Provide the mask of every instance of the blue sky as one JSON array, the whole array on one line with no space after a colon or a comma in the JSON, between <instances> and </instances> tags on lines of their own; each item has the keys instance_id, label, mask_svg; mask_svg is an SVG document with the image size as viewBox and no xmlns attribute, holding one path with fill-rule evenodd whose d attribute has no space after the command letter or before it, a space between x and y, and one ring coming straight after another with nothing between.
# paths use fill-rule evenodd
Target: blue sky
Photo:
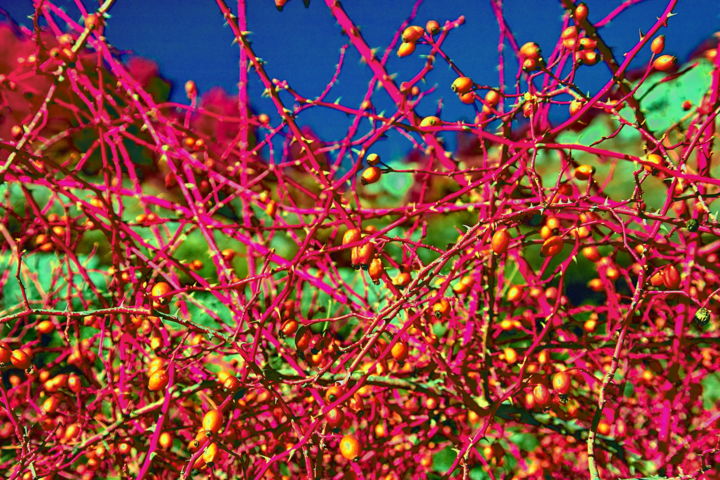
<instances>
[{"instance_id":1,"label":"blue sky","mask_svg":"<svg viewBox=\"0 0 720 480\"><path fill-rule=\"evenodd\" d=\"M214 0L118 0L112 9L106 35L116 48L157 61L163 76L174 83L173 100L187 103L182 86L186 79L194 79L202 92L219 85L231 94L236 91L238 50ZM248 0L249 30L253 32L253 46L272 77L286 80L302 95L312 98L322 91L333 74L341 47L346 41L322 0L311 0L309 9L299 0L290 0L282 13L277 11L272 0ZM469 77L482 84L497 84L497 26L488 1L426 0L421 5L415 22L423 26L427 19L452 20L463 14L466 18L465 25L451 34L444 48ZM665 32L667 39L667 51L683 59L705 39L720 28L720 2L716 0L679 1L676 13ZM558 0L505 0L505 9L508 21L520 44L531 39L549 50L558 38L563 11ZM412 9L414 2L395 0L346 0L343 4L372 47L385 47ZM630 8L600 32L619 56L637 40L639 31L648 29L667 4L667 0L646 0ZM455 76L441 61L437 65L424 87L437 86L437 95L428 98L417 110L422 115L436 113L438 98L444 97L443 118L470 119L474 117L473 107L460 104L448 89ZM327 99L338 99L356 107L370 77L368 69L350 52L340 80ZM337 138L340 126L345 127L351 119L323 110L309 109L300 122L312 126L322 138ZM607 68L582 67L577 84L590 92L608 79ZM399 59L393 53L388 69L398 74L398 81L410 78L424 61L417 57ZM17 21L28 24L27 16L33 12L31 0L0 0L0 5ZM589 0L590 19L599 19L619 4L619 0ZM255 111L269 111L270 103L260 97L259 83L251 77L251 94ZM70 14L80 18L73 1L58 0ZM650 58L648 52L637 65Z\"/></svg>"}]
</instances>

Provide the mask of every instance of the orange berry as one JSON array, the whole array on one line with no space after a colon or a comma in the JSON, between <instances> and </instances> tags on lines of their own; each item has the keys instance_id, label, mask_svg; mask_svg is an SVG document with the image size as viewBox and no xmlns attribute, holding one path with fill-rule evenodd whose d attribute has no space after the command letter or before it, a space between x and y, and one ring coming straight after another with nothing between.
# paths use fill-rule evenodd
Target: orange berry
<instances>
[{"instance_id":1,"label":"orange berry","mask_svg":"<svg viewBox=\"0 0 720 480\"><path fill-rule=\"evenodd\" d=\"M169 432L162 432L158 440L160 445L163 449L167 449L171 448L173 441L173 437L171 433Z\"/></svg>"},{"instance_id":2,"label":"orange berry","mask_svg":"<svg viewBox=\"0 0 720 480\"><path fill-rule=\"evenodd\" d=\"M406 343L402 342L398 342L393 345L391 350L391 354L394 359L398 361L402 361L406 359L408 354L408 348Z\"/></svg>"},{"instance_id":3,"label":"orange berry","mask_svg":"<svg viewBox=\"0 0 720 480\"><path fill-rule=\"evenodd\" d=\"M562 394L567 394L570 388L570 376L566 371L562 371L554 374L552 378L552 384L553 388L557 393Z\"/></svg>"},{"instance_id":4,"label":"orange berry","mask_svg":"<svg viewBox=\"0 0 720 480\"><path fill-rule=\"evenodd\" d=\"M587 50L593 50L595 49L597 45L597 41L593 39L586 37L584 37L579 40L579 44L582 49Z\"/></svg>"},{"instance_id":5,"label":"orange berry","mask_svg":"<svg viewBox=\"0 0 720 480\"><path fill-rule=\"evenodd\" d=\"M362 266L367 267L370 263L375 253L375 246L369 242L362 245L353 248L351 252L351 261L352 265L358 267Z\"/></svg>"},{"instance_id":6,"label":"orange berry","mask_svg":"<svg viewBox=\"0 0 720 480\"><path fill-rule=\"evenodd\" d=\"M680 274L677 268L673 265L667 265L662 271L662 280L665 287L672 290L678 289L680 287L681 279Z\"/></svg>"},{"instance_id":7,"label":"orange berry","mask_svg":"<svg viewBox=\"0 0 720 480\"><path fill-rule=\"evenodd\" d=\"M461 294L466 292L473 286L474 282L473 278L469 276L465 276L460 279L458 284L453 287L453 291L456 293Z\"/></svg>"},{"instance_id":8,"label":"orange berry","mask_svg":"<svg viewBox=\"0 0 720 480\"><path fill-rule=\"evenodd\" d=\"M524 399L524 404L526 409L531 410L535 407L536 403L534 394L531 392L526 392Z\"/></svg>"},{"instance_id":9,"label":"orange berry","mask_svg":"<svg viewBox=\"0 0 720 480\"><path fill-rule=\"evenodd\" d=\"M343 393L343 388L337 385L332 385L325 391L325 399L329 402L333 402L339 398Z\"/></svg>"},{"instance_id":10,"label":"orange berry","mask_svg":"<svg viewBox=\"0 0 720 480\"><path fill-rule=\"evenodd\" d=\"M350 435L346 435L341 439L339 447L341 455L345 458L352 461L358 458L360 453L360 445L358 441L354 436Z\"/></svg>"},{"instance_id":11,"label":"orange berry","mask_svg":"<svg viewBox=\"0 0 720 480\"><path fill-rule=\"evenodd\" d=\"M535 400L536 405L543 407L549 403L551 399L551 395L549 389L543 384L537 384L533 389L533 396Z\"/></svg>"},{"instance_id":12,"label":"orange berry","mask_svg":"<svg viewBox=\"0 0 720 480\"><path fill-rule=\"evenodd\" d=\"M589 12L588 6L584 3L578 4L573 13L573 16L576 24L582 23L587 19Z\"/></svg>"},{"instance_id":13,"label":"orange berry","mask_svg":"<svg viewBox=\"0 0 720 480\"><path fill-rule=\"evenodd\" d=\"M460 95L469 92L473 87L473 81L468 77L459 77L454 80L450 88L456 93Z\"/></svg>"},{"instance_id":14,"label":"orange berry","mask_svg":"<svg viewBox=\"0 0 720 480\"><path fill-rule=\"evenodd\" d=\"M67 379L67 385L70 390L75 393L78 393L82 387L82 383L80 378L78 375L74 374L70 374Z\"/></svg>"},{"instance_id":15,"label":"orange berry","mask_svg":"<svg viewBox=\"0 0 720 480\"><path fill-rule=\"evenodd\" d=\"M32 360L32 356L27 352L21 349L17 349L12 351L10 361L15 368L23 369L27 369L31 366Z\"/></svg>"},{"instance_id":16,"label":"orange berry","mask_svg":"<svg viewBox=\"0 0 720 480\"><path fill-rule=\"evenodd\" d=\"M342 245L345 245L359 241L361 237L361 233L359 229L351 228L346 231L343 236L342 241Z\"/></svg>"},{"instance_id":17,"label":"orange berry","mask_svg":"<svg viewBox=\"0 0 720 480\"><path fill-rule=\"evenodd\" d=\"M275 214L277 210L277 202L273 200L270 200L267 204L264 210L267 215L271 217L273 217Z\"/></svg>"},{"instance_id":18,"label":"orange berry","mask_svg":"<svg viewBox=\"0 0 720 480\"><path fill-rule=\"evenodd\" d=\"M573 49L577 43L578 34L578 30L576 26L569 26L561 32L561 36L562 42L564 47L568 49Z\"/></svg>"},{"instance_id":19,"label":"orange berry","mask_svg":"<svg viewBox=\"0 0 720 480\"><path fill-rule=\"evenodd\" d=\"M202 455L203 461L207 464L213 463L217 456L218 452L218 447L216 443L210 443L205 449Z\"/></svg>"},{"instance_id":20,"label":"orange berry","mask_svg":"<svg viewBox=\"0 0 720 480\"><path fill-rule=\"evenodd\" d=\"M297 330L299 325L298 322L292 319L289 319L282 325L281 330L282 331L284 335L289 336L294 334Z\"/></svg>"},{"instance_id":21,"label":"orange berry","mask_svg":"<svg viewBox=\"0 0 720 480\"><path fill-rule=\"evenodd\" d=\"M416 48L416 44L413 42L403 42L400 46L397 51L397 56L402 58L410 55L414 52Z\"/></svg>"},{"instance_id":22,"label":"orange berry","mask_svg":"<svg viewBox=\"0 0 720 480\"><path fill-rule=\"evenodd\" d=\"M102 25L103 20L101 19L103 18L96 14L90 14L85 18L84 23L86 28L91 30L96 28Z\"/></svg>"},{"instance_id":23,"label":"orange berry","mask_svg":"<svg viewBox=\"0 0 720 480\"><path fill-rule=\"evenodd\" d=\"M167 386L169 379L168 375L163 369L155 371L149 378L148 383L148 389L151 391L158 391L162 390Z\"/></svg>"},{"instance_id":24,"label":"orange berry","mask_svg":"<svg viewBox=\"0 0 720 480\"><path fill-rule=\"evenodd\" d=\"M613 266L609 266L608 268L607 266L605 273L608 279L613 280L617 280L620 276L620 271L616 268Z\"/></svg>"},{"instance_id":25,"label":"orange berry","mask_svg":"<svg viewBox=\"0 0 720 480\"><path fill-rule=\"evenodd\" d=\"M576 26L567 26L569 27L565 28L561 34L561 38L564 39L573 38L577 38L578 36L578 30Z\"/></svg>"},{"instance_id":26,"label":"orange berry","mask_svg":"<svg viewBox=\"0 0 720 480\"><path fill-rule=\"evenodd\" d=\"M578 100L574 100L570 103L569 108L569 114L574 115L580 111L584 104L582 101Z\"/></svg>"},{"instance_id":27,"label":"orange berry","mask_svg":"<svg viewBox=\"0 0 720 480\"><path fill-rule=\"evenodd\" d=\"M659 71L663 72L667 72L672 70L676 68L677 64L677 58L671 55L662 55L655 59L652 64L653 68Z\"/></svg>"},{"instance_id":28,"label":"orange berry","mask_svg":"<svg viewBox=\"0 0 720 480\"><path fill-rule=\"evenodd\" d=\"M485 102L485 104L489 106L494 107L500 103L501 97L499 92L495 90L488 90L484 98Z\"/></svg>"},{"instance_id":29,"label":"orange berry","mask_svg":"<svg viewBox=\"0 0 720 480\"><path fill-rule=\"evenodd\" d=\"M526 58L522 64L522 69L527 72L531 72L536 70L539 66L537 59L533 58ZM527 117L531 111L526 111L525 108L529 109L533 108L533 102L526 102L523 106L523 112Z\"/></svg>"},{"instance_id":30,"label":"orange berry","mask_svg":"<svg viewBox=\"0 0 720 480\"><path fill-rule=\"evenodd\" d=\"M584 226L577 227L573 227L569 232L574 238L578 238L581 239L586 238L590 236L591 232L589 228L583 225Z\"/></svg>"},{"instance_id":31,"label":"orange berry","mask_svg":"<svg viewBox=\"0 0 720 480\"><path fill-rule=\"evenodd\" d=\"M412 279L411 275L407 272L399 272L397 276L394 278L393 283L394 285L402 287L407 286L412 280Z\"/></svg>"},{"instance_id":32,"label":"orange berry","mask_svg":"<svg viewBox=\"0 0 720 480\"><path fill-rule=\"evenodd\" d=\"M197 88L196 84L193 80L189 80L185 82L184 87L186 94L189 99L194 99L197 95Z\"/></svg>"},{"instance_id":33,"label":"orange berry","mask_svg":"<svg viewBox=\"0 0 720 480\"><path fill-rule=\"evenodd\" d=\"M541 254L544 256L554 256L558 254L562 250L563 246L563 241L562 237L558 236L551 236L543 242L541 249Z\"/></svg>"},{"instance_id":34,"label":"orange berry","mask_svg":"<svg viewBox=\"0 0 720 480\"><path fill-rule=\"evenodd\" d=\"M372 259L368 268L368 273L371 279L376 282L381 278L384 271L384 268L381 259L376 257Z\"/></svg>"},{"instance_id":35,"label":"orange berry","mask_svg":"<svg viewBox=\"0 0 720 480\"><path fill-rule=\"evenodd\" d=\"M416 25L412 25L405 28L402 34L402 38L403 42L415 42L423 37L424 31L422 27Z\"/></svg>"},{"instance_id":36,"label":"orange berry","mask_svg":"<svg viewBox=\"0 0 720 480\"><path fill-rule=\"evenodd\" d=\"M592 177L595 172L595 168L590 165L584 164L577 167L574 172L575 177L580 180L587 180Z\"/></svg>"},{"instance_id":37,"label":"orange berry","mask_svg":"<svg viewBox=\"0 0 720 480\"><path fill-rule=\"evenodd\" d=\"M598 262L601 258L599 251L596 246L590 246L582 248L582 253L586 258L592 262Z\"/></svg>"},{"instance_id":38,"label":"orange berry","mask_svg":"<svg viewBox=\"0 0 720 480\"><path fill-rule=\"evenodd\" d=\"M658 154L648 154L646 157L646 161L653 165L644 165L644 169L651 174L655 174L657 171L655 166L664 166L664 161L662 156Z\"/></svg>"},{"instance_id":39,"label":"orange berry","mask_svg":"<svg viewBox=\"0 0 720 480\"><path fill-rule=\"evenodd\" d=\"M504 358L507 363L511 365L516 363L518 359L518 355L515 349L511 347L507 347L502 350L504 351L503 352Z\"/></svg>"},{"instance_id":40,"label":"orange berry","mask_svg":"<svg viewBox=\"0 0 720 480\"><path fill-rule=\"evenodd\" d=\"M447 315L450 311L450 304L448 298L443 298L434 304L432 309L435 316L440 317Z\"/></svg>"},{"instance_id":41,"label":"orange berry","mask_svg":"<svg viewBox=\"0 0 720 480\"><path fill-rule=\"evenodd\" d=\"M596 292L601 292L604 290L604 286L601 279L599 278L592 278L587 284L590 289Z\"/></svg>"},{"instance_id":42,"label":"orange berry","mask_svg":"<svg viewBox=\"0 0 720 480\"><path fill-rule=\"evenodd\" d=\"M591 66L596 64L599 62L600 58L597 52L593 50L584 50L578 53L577 59L583 63L583 64Z\"/></svg>"},{"instance_id":43,"label":"orange berry","mask_svg":"<svg viewBox=\"0 0 720 480\"><path fill-rule=\"evenodd\" d=\"M654 39L651 44L651 50L655 55L659 54L664 50L665 46L665 37L664 35L660 35Z\"/></svg>"},{"instance_id":44,"label":"orange berry","mask_svg":"<svg viewBox=\"0 0 720 480\"><path fill-rule=\"evenodd\" d=\"M13 139L19 139L23 134L23 130L22 126L18 125L13 125L11 128L11 132L10 132Z\"/></svg>"},{"instance_id":45,"label":"orange berry","mask_svg":"<svg viewBox=\"0 0 720 480\"><path fill-rule=\"evenodd\" d=\"M555 233L552 228L548 227L547 225L543 225L540 230L540 235L543 240L545 240L552 236Z\"/></svg>"},{"instance_id":46,"label":"orange berry","mask_svg":"<svg viewBox=\"0 0 720 480\"><path fill-rule=\"evenodd\" d=\"M421 121L419 125L421 127L435 126L439 124L440 123L440 119L436 116L427 116L429 117L424 117Z\"/></svg>"},{"instance_id":47,"label":"orange berry","mask_svg":"<svg viewBox=\"0 0 720 480\"><path fill-rule=\"evenodd\" d=\"M520 51L520 56L526 59L535 59L537 60L540 56L540 48L538 44L534 42L527 42L521 46Z\"/></svg>"},{"instance_id":48,"label":"orange berry","mask_svg":"<svg viewBox=\"0 0 720 480\"><path fill-rule=\"evenodd\" d=\"M553 216L549 216L545 221L545 225L552 230L556 230L560 228L561 227L561 223L559 219L558 218Z\"/></svg>"},{"instance_id":49,"label":"orange berry","mask_svg":"<svg viewBox=\"0 0 720 480\"><path fill-rule=\"evenodd\" d=\"M658 270L657 272L653 274L650 278L650 282L652 286L656 287L663 286L664 282L663 274L662 270Z\"/></svg>"},{"instance_id":50,"label":"orange berry","mask_svg":"<svg viewBox=\"0 0 720 480\"><path fill-rule=\"evenodd\" d=\"M516 285L513 285L508 289L507 294L507 300L510 302L514 302L520 299L522 296L524 288L523 286Z\"/></svg>"},{"instance_id":51,"label":"orange berry","mask_svg":"<svg viewBox=\"0 0 720 480\"><path fill-rule=\"evenodd\" d=\"M366 185L375 183L379 181L382 173L379 167L375 166L370 166L363 171L361 175L361 182Z\"/></svg>"},{"instance_id":52,"label":"orange berry","mask_svg":"<svg viewBox=\"0 0 720 480\"><path fill-rule=\"evenodd\" d=\"M434 35L440 32L441 28L440 24L435 20L429 20L426 24L425 29L430 35Z\"/></svg>"},{"instance_id":53,"label":"orange berry","mask_svg":"<svg viewBox=\"0 0 720 480\"><path fill-rule=\"evenodd\" d=\"M586 332L591 333L595 331L597 326L597 321L593 319L587 319L589 320L585 321L583 327Z\"/></svg>"},{"instance_id":54,"label":"orange berry","mask_svg":"<svg viewBox=\"0 0 720 480\"><path fill-rule=\"evenodd\" d=\"M597 432L602 435L606 436L610 434L611 429L611 425L605 420L600 420L597 427Z\"/></svg>"},{"instance_id":55,"label":"orange berry","mask_svg":"<svg viewBox=\"0 0 720 480\"><path fill-rule=\"evenodd\" d=\"M164 298L173 288L166 282L162 281L153 285L151 292L151 296L156 300L164 303L169 299Z\"/></svg>"},{"instance_id":56,"label":"orange berry","mask_svg":"<svg viewBox=\"0 0 720 480\"><path fill-rule=\"evenodd\" d=\"M220 429L222 421L222 412L218 410L214 409L207 412L204 416L202 422L202 428L207 431L215 433Z\"/></svg>"},{"instance_id":57,"label":"orange berry","mask_svg":"<svg viewBox=\"0 0 720 480\"><path fill-rule=\"evenodd\" d=\"M510 242L511 238L509 234L505 228L501 228L494 233L491 240L491 247L494 253L501 255L506 252Z\"/></svg>"},{"instance_id":58,"label":"orange berry","mask_svg":"<svg viewBox=\"0 0 720 480\"><path fill-rule=\"evenodd\" d=\"M475 94L472 92L468 92L464 94L463 94L458 97L461 102L465 104L472 104L475 102L476 98Z\"/></svg>"},{"instance_id":59,"label":"orange berry","mask_svg":"<svg viewBox=\"0 0 720 480\"><path fill-rule=\"evenodd\" d=\"M147 369L147 375L150 376L157 371L165 369L165 362L162 358L156 357L149 362Z\"/></svg>"},{"instance_id":60,"label":"orange berry","mask_svg":"<svg viewBox=\"0 0 720 480\"><path fill-rule=\"evenodd\" d=\"M2 344L0 344L0 363L10 363L12 355L11 350L9 348Z\"/></svg>"},{"instance_id":61,"label":"orange berry","mask_svg":"<svg viewBox=\"0 0 720 480\"><path fill-rule=\"evenodd\" d=\"M48 414L56 412L58 405L59 407L60 399L56 395L52 395L45 400L42 405L42 409L44 413Z\"/></svg>"},{"instance_id":62,"label":"orange berry","mask_svg":"<svg viewBox=\"0 0 720 480\"><path fill-rule=\"evenodd\" d=\"M116 448L117 448L118 453L125 455L129 454L132 448L132 447L129 443L125 442L122 442L118 444Z\"/></svg>"},{"instance_id":63,"label":"orange berry","mask_svg":"<svg viewBox=\"0 0 720 480\"><path fill-rule=\"evenodd\" d=\"M402 37L403 42L416 42L421 39L425 31L423 28L417 25L411 25L403 30Z\"/></svg>"},{"instance_id":64,"label":"orange berry","mask_svg":"<svg viewBox=\"0 0 720 480\"><path fill-rule=\"evenodd\" d=\"M339 427L343 423L344 419L344 415L340 409L334 408L327 412L326 417L327 424L334 428Z\"/></svg>"}]
</instances>

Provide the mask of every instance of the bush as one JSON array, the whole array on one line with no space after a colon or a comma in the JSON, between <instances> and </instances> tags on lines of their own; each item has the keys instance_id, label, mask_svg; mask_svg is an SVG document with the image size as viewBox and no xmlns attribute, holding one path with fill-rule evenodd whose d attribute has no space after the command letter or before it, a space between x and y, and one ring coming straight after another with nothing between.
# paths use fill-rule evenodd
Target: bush
<instances>
[{"instance_id":1,"label":"bush","mask_svg":"<svg viewBox=\"0 0 720 480\"><path fill-rule=\"evenodd\" d=\"M78 23L49 1L35 14L44 21L34 30L0 27L0 53L2 242L0 466L14 478L518 478L717 477L720 384L717 341L719 224L712 208L720 183L713 156L720 99L720 56L714 39L685 64L667 53L662 29L671 19L674 1L639 29L647 31L624 56L612 51L602 29L611 18L598 18L583 5L565 1L564 28L551 52L502 31L513 60L502 66L515 80L501 85L480 85L443 48L466 19L414 19L401 25L388 48L373 51L340 2L327 1L327 9L347 37L335 75L320 98L306 98L287 81L274 79L249 36L244 5L235 14L222 0L216 1L240 49L241 89L236 97L214 89L201 95L192 79L184 85L190 105L168 101L172 86L149 59L122 60L103 37L110 0ZM454 80L438 89L445 102L464 103L473 120L418 115L438 66L452 69ZM364 62L367 88L357 103L329 99L350 50ZM323 138L304 123L306 113L351 118L350 128L337 138ZM607 83L588 95L576 84L578 72L608 76ZM411 151L400 160L378 148L384 137L404 143ZM261 86L274 109L257 113L249 81ZM391 62L417 61L418 71L403 79L388 68ZM629 64L641 58L646 67L631 71ZM624 2L611 15L621 15L631 2Z\"/></svg>"}]
</instances>

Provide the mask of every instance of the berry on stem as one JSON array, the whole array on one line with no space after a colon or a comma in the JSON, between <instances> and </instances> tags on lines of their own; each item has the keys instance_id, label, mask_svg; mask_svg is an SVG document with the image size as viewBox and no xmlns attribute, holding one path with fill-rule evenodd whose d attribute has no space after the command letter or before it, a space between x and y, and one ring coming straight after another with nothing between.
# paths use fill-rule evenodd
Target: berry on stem
<instances>
[{"instance_id":1,"label":"berry on stem","mask_svg":"<svg viewBox=\"0 0 720 480\"><path fill-rule=\"evenodd\" d=\"M352 461L356 461L359 457L360 451L360 445L358 440L352 435L345 435L340 441L339 447L341 455L345 458Z\"/></svg>"},{"instance_id":2,"label":"berry on stem","mask_svg":"<svg viewBox=\"0 0 720 480\"><path fill-rule=\"evenodd\" d=\"M668 72L676 69L677 65L677 58L671 55L661 55L653 61L652 65L654 69L663 72Z\"/></svg>"},{"instance_id":3,"label":"berry on stem","mask_svg":"<svg viewBox=\"0 0 720 480\"><path fill-rule=\"evenodd\" d=\"M16 349L11 352L11 356L10 361L14 367L24 370L27 369L31 366L32 362L32 358L31 354L26 351L22 349Z\"/></svg>"},{"instance_id":4,"label":"berry on stem","mask_svg":"<svg viewBox=\"0 0 720 480\"><path fill-rule=\"evenodd\" d=\"M403 42L415 42L420 39L424 35L424 31L422 27L416 25L412 25L405 28L402 34L402 38Z\"/></svg>"},{"instance_id":5,"label":"berry on stem","mask_svg":"<svg viewBox=\"0 0 720 480\"><path fill-rule=\"evenodd\" d=\"M217 433L221 427L223 418L221 410L214 409L209 411L203 416L202 423L202 428L206 431L214 433Z\"/></svg>"}]
</instances>

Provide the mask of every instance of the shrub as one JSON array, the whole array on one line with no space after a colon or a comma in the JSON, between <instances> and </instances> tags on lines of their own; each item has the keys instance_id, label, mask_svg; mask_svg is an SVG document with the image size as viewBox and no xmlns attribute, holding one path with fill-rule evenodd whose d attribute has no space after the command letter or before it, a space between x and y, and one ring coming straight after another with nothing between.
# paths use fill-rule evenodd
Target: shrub
<instances>
[{"instance_id":1,"label":"shrub","mask_svg":"<svg viewBox=\"0 0 720 480\"><path fill-rule=\"evenodd\" d=\"M677 2L673 1L639 29L646 32L624 56L611 50L603 30L612 17L598 18L585 5L562 0L567 10L553 50L513 36L498 2L492 3L513 60L501 66L515 81L496 85L478 85L444 48L466 19L413 19L400 26L388 48L373 51L340 2L327 0L326 7L348 39L334 76L321 96L307 99L287 81L273 78L248 35L244 1L238 13L216 1L240 49L241 87L236 97L185 83L189 106L168 101L170 86L150 60L122 61L103 37L110 0L77 23L54 3L44 2L35 15L44 25L33 30L0 27L0 96L4 111L0 128L2 306L0 463L12 478L436 478L625 478L660 474L680 478L716 477L720 385L717 342L719 225L712 206L720 184L713 158L720 94L720 57L715 39L684 65L671 55L672 40L660 36ZM446 102L463 102L473 121L419 113L436 69L448 65L457 77L439 89ZM367 90L357 104L328 99L351 49L365 63ZM350 115L351 127L338 138L322 138L303 122L305 111ZM402 161L377 154L382 137L405 140L411 151ZM577 73L587 69L609 76L606 84L588 95L576 84ZM261 85L275 110L255 113L248 81ZM420 59L416 73L406 78L394 77L390 64ZM641 58L646 66L638 72L628 66ZM624 2L611 15L622 15L632 2Z\"/></svg>"}]
</instances>

